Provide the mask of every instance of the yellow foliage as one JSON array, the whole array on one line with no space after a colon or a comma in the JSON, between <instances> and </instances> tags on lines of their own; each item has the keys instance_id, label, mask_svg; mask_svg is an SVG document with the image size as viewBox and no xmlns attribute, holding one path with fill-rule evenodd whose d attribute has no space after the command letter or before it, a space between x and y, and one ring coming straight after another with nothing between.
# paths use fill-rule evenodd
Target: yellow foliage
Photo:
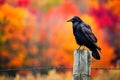
<instances>
[{"instance_id":1,"label":"yellow foliage","mask_svg":"<svg viewBox=\"0 0 120 80\"><path fill-rule=\"evenodd\" d=\"M3 12L0 12L0 22L2 22L4 18L4 16Z\"/></svg>"},{"instance_id":2,"label":"yellow foliage","mask_svg":"<svg viewBox=\"0 0 120 80\"><path fill-rule=\"evenodd\" d=\"M3 15L8 19L6 20L8 20L10 25L15 26L15 28L22 29L20 28L24 27L25 24L29 22L24 22L29 20L28 16L29 18L30 16L30 15L28 11L22 8L20 8L16 7L16 8L11 6L7 4L4 4L0 9L1 11L0 16L0 20Z\"/></svg>"},{"instance_id":3,"label":"yellow foliage","mask_svg":"<svg viewBox=\"0 0 120 80\"><path fill-rule=\"evenodd\" d=\"M4 47L3 52L6 49L6 50L7 51L1 53L4 54L3 56L11 58L8 63L7 66L11 67L12 66L16 67L14 66L20 67L23 63L23 61L25 57L26 51L27 53L26 48L23 42L24 42L30 38L32 38L31 35L32 37L32 32L35 20L34 21L34 16L31 14L30 13L27 9L16 7L14 7L6 3L0 6L0 21L1 23L5 23L6 21L6 24L4 25L2 25L1 30L3 30L2 41L1 41L4 45ZM16 51L15 54L12 54L9 50L9 48L12 50L14 51L12 52ZM33 51L36 52L36 50L34 47ZM7 46L4 44L7 43ZM12 40L16 40L16 42L14 41ZM10 55L12 56L8 56L8 54ZM7 47L8 47L7 50L6 47ZM7 42L8 40L8 44Z\"/></svg>"},{"instance_id":4,"label":"yellow foliage","mask_svg":"<svg viewBox=\"0 0 120 80\"><path fill-rule=\"evenodd\" d=\"M90 5L90 7L98 8L99 6L99 0L87 0L88 5Z\"/></svg>"},{"instance_id":5,"label":"yellow foliage","mask_svg":"<svg viewBox=\"0 0 120 80\"><path fill-rule=\"evenodd\" d=\"M108 8L112 9L112 11L116 14L120 16L120 1L118 0L108 0L108 3L106 4Z\"/></svg>"},{"instance_id":6,"label":"yellow foliage","mask_svg":"<svg viewBox=\"0 0 120 80\"><path fill-rule=\"evenodd\" d=\"M6 24L4 28L3 26L5 33L3 37L3 41L7 40L8 39L12 39L13 37L17 37L22 40L25 41L25 37L29 37L28 36L30 37L30 35L28 35L28 34L24 36L22 33L23 33L23 30L29 27L28 32L29 30L31 32L32 31L32 27L33 27L35 23L33 22L36 21L32 19L34 19L34 16L29 13L28 10L27 10L23 8L16 7L10 6L10 5L6 3L7 4L2 5L0 9L0 22L4 22L4 18L6 18L7 23L8 22L7 26ZM27 32L27 31L25 32L26 34ZM15 36L16 35L18 36Z\"/></svg>"},{"instance_id":7,"label":"yellow foliage","mask_svg":"<svg viewBox=\"0 0 120 80\"><path fill-rule=\"evenodd\" d=\"M63 0L47 0L39 1L41 0L36 0L31 3L31 4L41 9L48 7L50 7L50 5L55 4L60 4L58 3L65 1Z\"/></svg>"}]
</instances>

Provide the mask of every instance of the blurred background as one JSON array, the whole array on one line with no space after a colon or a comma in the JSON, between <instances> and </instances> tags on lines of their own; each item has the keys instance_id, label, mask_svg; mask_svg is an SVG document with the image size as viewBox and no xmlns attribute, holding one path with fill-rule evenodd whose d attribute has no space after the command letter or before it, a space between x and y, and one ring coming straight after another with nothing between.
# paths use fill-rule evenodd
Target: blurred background
<instances>
[{"instance_id":1,"label":"blurred background","mask_svg":"<svg viewBox=\"0 0 120 80\"><path fill-rule=\"evenodd\" d=\"M115 68L115 70L92 70L91 73L91 79L94 80L116 80L120 79L120 23L120 1L118 0L0 0L0 80L4 80L8 79L15 80L72 80L73 54L74 50L78 48L79 47L76 43L73 35L72 28L72 23L67 23L66 21L74 16L78 16L85 22L90 25L95 35L98 39L98 44L102 49L101 60L99 61L92 59L92 63L91 67L94 68ZM47 69L46 71L45 69L37 70L33 69L29 70L13 70L3 71L1 70L14 69L28 67L32 68L41 67L50 67L52 66L57 67L61 67L64 69ZM67 68L69 69L65 69L63 68Z\"/></svg>"}]
</instances>

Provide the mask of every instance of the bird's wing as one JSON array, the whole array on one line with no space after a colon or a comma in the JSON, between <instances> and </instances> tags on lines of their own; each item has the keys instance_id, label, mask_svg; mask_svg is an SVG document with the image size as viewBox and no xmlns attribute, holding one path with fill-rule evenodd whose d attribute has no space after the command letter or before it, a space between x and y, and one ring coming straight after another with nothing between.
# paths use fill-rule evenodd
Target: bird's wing
<instances>
[{"instance_id":1,"label":"bird's wing","mask_svg":"<svg viewBox=\"0 0 120 80\"><path fill-rule=\"evenodd\" d=\"M89 25L83 24L81 24L81 28L83 33L84 33L87 38L88 39L92 42L97 42L97 39L94 34L93 34L91 29Z\"/></svg>"}]
</instances>

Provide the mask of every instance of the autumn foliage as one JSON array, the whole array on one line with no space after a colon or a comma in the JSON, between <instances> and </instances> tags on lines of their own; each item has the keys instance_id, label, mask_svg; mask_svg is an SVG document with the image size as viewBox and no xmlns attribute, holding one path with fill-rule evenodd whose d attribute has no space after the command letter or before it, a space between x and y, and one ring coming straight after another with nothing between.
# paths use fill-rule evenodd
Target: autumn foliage
<instances>
[{"instance_id":1,"label":"autumn foliage","mask_svg":"<svg viewBox=\"0 0 120 80\"><path fill-rule=\"evenodd\" d=\"M72 0L68 1L66 0L54 0L48 1L50 0L44 0L40 4L39 0L12 0L14 1L8 0L0 0L0 69L13 68L27 66L40 66L44 67L49 66L59 66L72 67L73 65L73 51L78 48L78 46L75 41L72 30L72 25L71 23L67 23L66 20L76 15L82 18L86 23L90 25L93 31L97 37L98 39L98 43L102 49L101 60L97 61L93 59L92 67L102 67L109 68L111 65L116 64L120 57L119 52L120 54L120 41L119 43L120 30L119 26L120 26L119 20L120 14L120 8L116 6L120 4L118 0L108 0L107 2L104 0L85 0L85 2L81 0L75 0L77 1ZM91 8L84 10L87 12L81 12L84 7L85 6L79 5L77 4L82 2L87 5ZM93 76L97 73L93 71Z\"/></svg>"}]
</instances>

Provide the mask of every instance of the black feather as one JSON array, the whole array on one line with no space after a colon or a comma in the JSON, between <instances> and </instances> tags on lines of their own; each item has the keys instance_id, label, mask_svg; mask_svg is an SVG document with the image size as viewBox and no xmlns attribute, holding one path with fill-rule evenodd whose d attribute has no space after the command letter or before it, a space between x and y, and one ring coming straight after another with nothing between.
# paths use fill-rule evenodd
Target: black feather
<instances>
[{"instance_id":1,"label":"black feather","mask_svg":"<svg viewBox=\"0 0 120 80\"><path fill-rule=\"evenodd\" d=\"M92 30L89 25L85 24L79 17L75 16L71 19L67 21L70 22L74 23L73 24L73 33L75 37L77 44L81 46L83 45L90 49L92 51L92 55L95 59L100 60L100 56L98 50L100 51L102 49L98 46L97 46L96 42L97 44L97 39L93 33Z\"/></svg>"}]
</instances>

